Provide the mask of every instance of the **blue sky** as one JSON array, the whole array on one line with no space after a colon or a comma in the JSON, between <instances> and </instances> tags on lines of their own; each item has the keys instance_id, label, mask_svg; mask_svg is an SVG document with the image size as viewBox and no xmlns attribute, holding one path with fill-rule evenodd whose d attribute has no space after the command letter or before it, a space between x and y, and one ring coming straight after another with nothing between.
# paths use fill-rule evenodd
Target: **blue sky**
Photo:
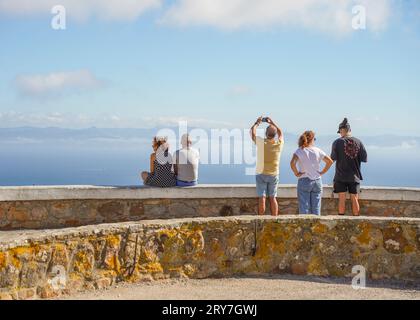
<instances>
[{"instance_id":1,"label":"blue sky","mask_svg":"<svg viewBox=\"0 0 420 320\"><path fill-rule=\"evenodd\" d=\"M235 7L219 0L172 0L109 1L106 8L97 1L62 1L67 10L67 30L53 30L50 25L52 16L48 11L56 1L42 0L35 4L22 0L15 0L13 4L0 0L0 127L25 125L75 127L101 126L108 127L138 127L171 124L178 119L189 119L190 123L205 126L246 126L261 114L271 116L289 132L299 132L310 127L320 133L333 133L344 116L349 117L355 131L371 135L385 133L420 136L418 121L420 117L420 6L414 1L378 0L377 7L367 7L367 29L357 31L349 30L352 6L366 1L343 0L340 5L322 0L304 0L298 8L288 0L283 2L268 0L238 0ZM322 11L312 8L321 4Z\"/></svg>"}]
</instances>

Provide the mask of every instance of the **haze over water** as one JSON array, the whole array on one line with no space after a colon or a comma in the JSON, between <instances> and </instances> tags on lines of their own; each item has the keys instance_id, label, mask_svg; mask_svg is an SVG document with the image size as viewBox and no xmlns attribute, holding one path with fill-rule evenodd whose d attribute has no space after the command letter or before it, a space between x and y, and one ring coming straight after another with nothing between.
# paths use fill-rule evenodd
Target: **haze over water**
<instances>
[{"instance_id":1,"label":"haze over water","mask_svg":"<svg viewBox=\"0 0 420 320\"><path fill-rule=\"evenodd\" d=\"M149 135L136 139L128 137L109 138L103 137L89 138L67 137L60 139L32 138L20 135L12 139L3 137L0 142L1 153L0 162L0 185L56 185L79 184L106 185L143 185L139 179L139 171L149 170L149 156L152 150ZM406 187L420 187L420 150L416 139L401 143L397 141L392 145L374 145L375 137L365 141L369 156L369 162L361 167L364 177L363 185ZM245 164L236 165L208 164L201 164L199 172L199 182L205 184L232 184L255 183L255 176L246 174L245 169L253 167ZM286 144L281 158L280 183L285 184L296 183L296 179L290 169L289 163L293 153L297 148L296 143L297 135L286 135ZM333 137L320 137L317 142L320 147L329 154ZM334 166L324 178L324 184L332 184L334 170ZM30 136L35 137L35 133L31 132Z\"/></svg>"}]
</instances>

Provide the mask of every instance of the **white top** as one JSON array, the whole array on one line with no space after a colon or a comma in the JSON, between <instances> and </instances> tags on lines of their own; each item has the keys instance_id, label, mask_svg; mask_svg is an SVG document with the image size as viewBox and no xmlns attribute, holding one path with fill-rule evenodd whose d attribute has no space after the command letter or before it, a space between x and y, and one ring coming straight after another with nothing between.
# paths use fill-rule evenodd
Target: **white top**
<instances>
[{"instance_id":1,"label":"white top","mask_svg":"<svg viewBox=\"0 0 420 320\"><path fill-rule=\"evenodd\" d=\"M183 181L188 182L197 181L198 179L199 151L191 147L187 149L185 148L176 151L174 155L174 161L178 166L178 172L177 179Z\"/></svg>"},{"instance_id":2,"label":"white top","mask_svg":"<svg viewBox=\"0 0 420 320\"><path fill-rule=\"evenodd\" d=\"M300 148L294 153L298 158L298 166L300 172L305 173L298 179L307 178L314 180L318 179L322 176L319 174L320 168L320 164L326 155L326 153L320 149L312 146L313 147Z\"/></svg>"}]
</instances>

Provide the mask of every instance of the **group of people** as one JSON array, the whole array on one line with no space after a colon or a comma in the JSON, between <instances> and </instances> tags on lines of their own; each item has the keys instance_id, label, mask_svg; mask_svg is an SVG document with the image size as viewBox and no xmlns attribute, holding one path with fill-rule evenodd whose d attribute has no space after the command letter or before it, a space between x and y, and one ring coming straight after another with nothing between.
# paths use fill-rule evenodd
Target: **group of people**
<instances>
[{"instance_id":1,"label":"group of people","mask_svg":"<svg viewBox=\"0 0 420 320\"><path fill-rule=\"evenodd\" d=\"M315 146L316 139L314 131L306 131L299 137L298 148L294 153L290 164L291 168L298 180L297 189L300 214L309 214L320 215L323 186L321 177L328 172L332 165L336 161L336 171L334 179L334 193L339 194L339 215L345 215L346 193L350 193L352 205L352 213L356 216L360 214L359 196L360 188L360 183L363 178L361 172L361 162L367 162L367 152L362 142L351 135L351 127L346 117L339 125L338 133L341 137L333 142L331 155L329 156L322 150ZM251 136L257 147L257 159L256 182L259 199L259 214L265 214L266 197L269 198L271 213L275 217L278 213L277 192L280 160L280 156L284 145L283 131L269 118L260 117L251 128ZM268 123L264 139L256 135L257 128L263 121ZM325 163L324 167L321 171L322 163Z\"/></svg>"},{"instance_id":2,"label":"group of people","mask_svg":"<svg viewBox=\"0 0 420 320\"><path fill-rule=\"evenodd\" d=\"M314 131L306 131L299 137L298 148L294 153L290 163L291 169L298 179L297 192L300 214L309 214L320 215L323 189L322 176L328 172L332 165L336 162L336 170L334 178L334 193L339 194L339 204L338 215L345 215L346 194L350 194L352 206L352 213L356 216L360 214L359 196L360 190L360 183L363 179L361 171L361 162L367 162L367 153L362 141L352 136L351 127L346 117L339 125L338 133L341 137L333 142L331 154L327 155L324 151L315 146L316 140ZM271 215L278 216L277 192L279 180L280 157L284 146L284 139L282 129L270 118L259 117L250 130L251 137L256 145L257 153L256 176L256 188L259 199L258 212L262 216L266 210L266 200L269 199ZM197 184L198 178L199 152L192 147L192 142L188 134L183 134L181 141L182 148L176 151L173 156L169 152L169 146L166 138L155 137L153 141L153 152L150 157L150 172L142 172L141 176L145 185L158 187L193 186ZM268 124L264 138L257 136L257 127L264 122Z\"/></svg>"},{"instance_id":3,"label":"group of people","mask_svg":"<svg viewBox=\"0 0 420 320\"><path fill-rule=\"evenodd\" d=\"M150 172L145 171L141 173L141 177L145 185L156 187L172 187L177 186L182 187L193 186L197 185L198 177L199 151L192 147L192 142L190 137L188 134L184 134L181 139L181 149L177 150L172 157L169 151L169 145L166 137L154 137L152 144L153 152L150 157Z\"/></svg>"}]
</instances>

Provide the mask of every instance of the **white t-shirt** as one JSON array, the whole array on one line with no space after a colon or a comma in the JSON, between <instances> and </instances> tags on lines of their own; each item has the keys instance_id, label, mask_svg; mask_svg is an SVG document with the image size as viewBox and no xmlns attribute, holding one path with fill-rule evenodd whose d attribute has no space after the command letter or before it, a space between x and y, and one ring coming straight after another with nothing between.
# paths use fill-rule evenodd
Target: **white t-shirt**
<instances>
[{"instance_id":1,"label":"white t-shirt","mask_svg":"<svg viewBox=\"0 0 420 320\"><path fill-rule=\"evenodd\" d=\"M323 160L326 155L326 153L320 149L316 147L308 147L306 148L299 148L294 154L299 158L298 163L299 171L304 173L300 178L300 179L304 178L308 178L312 180L320 179L321 175L319 174L321 161Z\"/></svg>"},{"instance_id":2,"label":"white t-shirt","mask_svg":"<svg viewBox=\"0 0 420 320\"><path fill-rule=\"evenodd\" d=\"M197 181L198 179L199 151L191 147L187 149L181 149L175 152L174 157L174 161L178 166L178 172L177 179L183 181L188 182Z\"/></svg>"}]
</instances>

